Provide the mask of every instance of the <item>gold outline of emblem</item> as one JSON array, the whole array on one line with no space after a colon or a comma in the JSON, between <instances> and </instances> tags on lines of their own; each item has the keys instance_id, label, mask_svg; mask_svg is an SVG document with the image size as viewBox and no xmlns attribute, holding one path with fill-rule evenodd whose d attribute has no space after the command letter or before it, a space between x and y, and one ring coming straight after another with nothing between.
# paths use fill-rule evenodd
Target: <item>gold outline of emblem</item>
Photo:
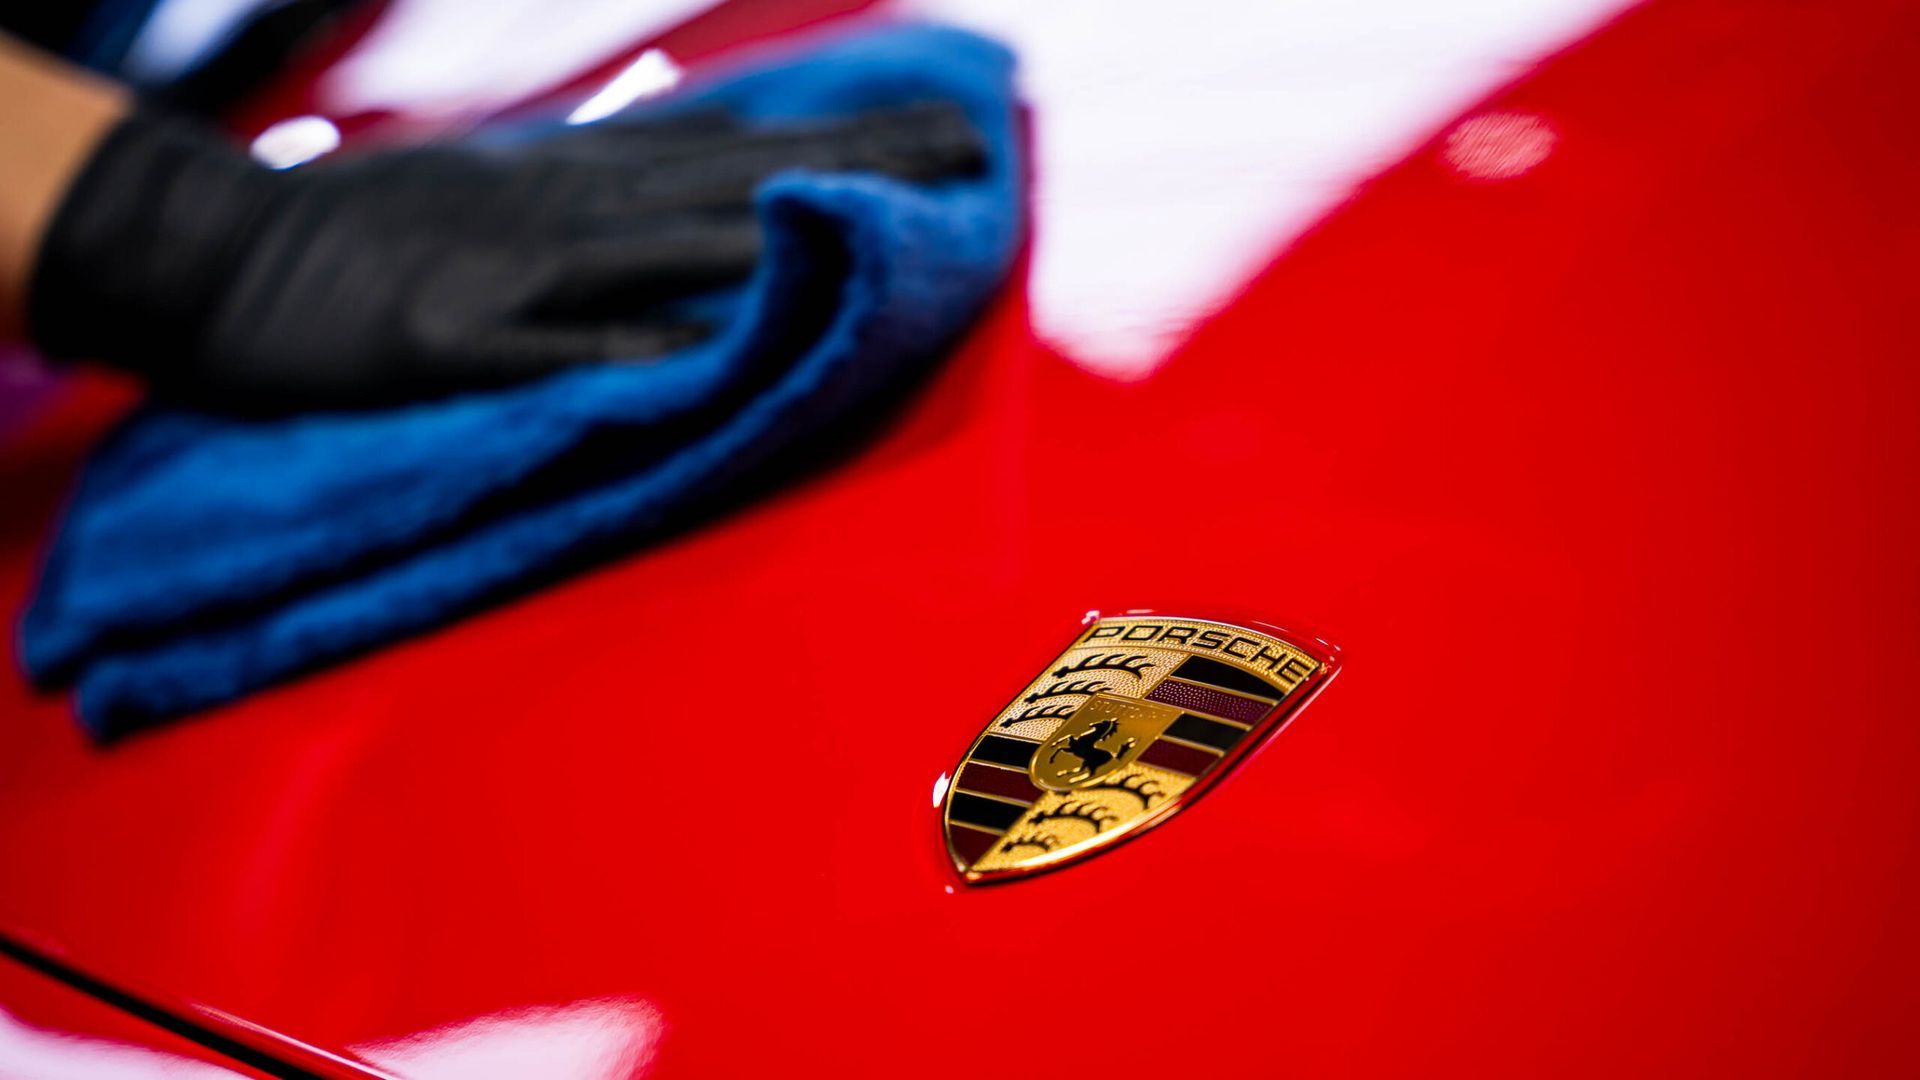
<instances>
[{"instance_id":1,"label":"gold outline of emblem","mask_svg":"<svg viewBox=\"0 0 1920 1080\"><path fill-rule=\"evenodd\" d=\"M1258 750L1330 682L1338 669L1338 649L1319 639L1304 639L1276 627L1131 611L1106 618L1090 611L1074 641L989 722L952 772L942 777L939 814L946 853L962 880L977 885L1049 871L1110 848L1170 819Z\"/></svg>"}]
</instances>

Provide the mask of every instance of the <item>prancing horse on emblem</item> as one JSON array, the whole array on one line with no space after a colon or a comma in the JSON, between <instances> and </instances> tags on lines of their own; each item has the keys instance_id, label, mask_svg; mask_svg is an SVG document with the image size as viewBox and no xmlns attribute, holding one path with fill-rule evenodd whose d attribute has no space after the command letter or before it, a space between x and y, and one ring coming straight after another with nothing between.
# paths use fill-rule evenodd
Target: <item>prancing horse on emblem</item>
<instances>
[{"instance_id":1,"label":"prancing horse on emblem","mask_svg":"<svg viewBox=\"0 0 1920 1080\"><path fill-rule=\"evenodd\" d=\"M1138 741L1130 737L1116 750L1110 751L1098 745L1119 731L1119 722L1112 719L1105 719L1097 722L1086 731L1070 737L1066 742L1054 748L1046 760L1051 766L1063 751L1080 759L1080 765L1071 772L1060 776L1059 781L1064 784L1072 784L1092 778L1105 766L1128 753Z\"/></svg>"}]
</instances>

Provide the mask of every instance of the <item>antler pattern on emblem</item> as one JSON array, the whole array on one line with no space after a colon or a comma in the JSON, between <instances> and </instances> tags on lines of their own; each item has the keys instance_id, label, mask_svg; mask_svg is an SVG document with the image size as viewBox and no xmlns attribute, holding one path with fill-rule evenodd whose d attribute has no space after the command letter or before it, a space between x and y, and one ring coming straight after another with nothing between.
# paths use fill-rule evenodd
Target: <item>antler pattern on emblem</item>
<instances>
[{"instance_id":1,"label":"antler pattern on emblem","mask_svg":"<svg viewBox=\"0 0 1920 1080\"><path fill-rule=\"evenodd\" d=\"M1038 826L1050 821L1080 820L1092 825L1097 833L1117 822L1117 815L1113 810L1094 801L1076 798L1064 801L1059 806L1043 812L1036 813L1029 821L1029 826Z\"/></svg>"},{"instance_id":2,"label":"antler pattern on emblem","mask_svg":"<svg viewBox=\"0 0 1920 1080\"><path fill-rule=\"evenodd\" d=\"M1053 851L1058 845L1058 839L1044 832L1028 829L1022 831L1019 835L1006 837L1003 842L1003 853L1011 854L1014 848L1022 846L1036 847L1046 851Z\"/></svg>"},{"instance_id":3,"label":"antler pattern on emblem","mask_svg":"<svg viewBox=\"0 0 1920 1080\"><path fill-rule=\"evenodd\" d=\"M1080 695L1087 696L1107 689L1107 683L1097 680L1064 680L1055 682L1042 691L1029 695L1024 699L1026 703L1031 704L1050 697L1072 695Z\"/></svg>"},{"instance_id":4,"label":"antler pattern on emblem","mask_svg":"<svg viewBox=\"0 0 1920 1080\"><path fill-rule=\"evenodd\" d=\"M1065 719L1074 713L1075 707L1065 704L1044 706L1033 706L1025 709L1020 713L1002 720L998 726L1005 729L1027 721L1046 719Z\"/></svg>"},{"instance_id":5,"label":"antler pattern on emblem","mask_svg":"<svg viewBox=\"0 0 1920 1080\"><path fill-rule=\"evenodd\" d=\"M1107 653L1095 653L1070 666L1062 666L1051 673L1054 678L1063 678L1069 675L1098 670L1119 670L1138 677L1155 665L1149 663L1149 657L1145 654Z\"/></svg>"},{"instance_id":6,"label":"antler pattern on emblem","mask_svg":"<svg viewBox=\"0 0 1920 1080\"><path fill-rule=\"evenodd\" d=\"M1106 791L1121 792L1136 798L1141 804L1143 809L1152 807L1154 799L1164 797L1166 793L1160 781L1150 776L1133 773L1124 773L1110 776L1086 787L1086 791Z\"/></svg>"}]
</instances>

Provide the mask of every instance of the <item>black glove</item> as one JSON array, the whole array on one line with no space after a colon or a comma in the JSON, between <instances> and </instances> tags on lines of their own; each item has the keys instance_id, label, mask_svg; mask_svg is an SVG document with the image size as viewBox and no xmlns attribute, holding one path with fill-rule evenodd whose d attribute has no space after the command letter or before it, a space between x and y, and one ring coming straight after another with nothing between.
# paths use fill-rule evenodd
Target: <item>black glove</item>
<instances>
[{"instance_id":1,"label":"black glove","mask_svg":"<svg viewBox=\"0 0 1920 1080\"><path fill-rule=\"evenodd\" d=\"M956 107L926 104L774 128L747 128L718 113L570 130L541 143L509 150L427 147L327 160L287 172L271 172L206 132L177 119L135 114L108 135L65 196L39 253L29 296L29 333L48 356L98 359L144 376L156 392L198 405L242 410L372 405L515 381L577 363L647 358L700 339L711 328L673 313L673 300L747 276L760 250L750 196L761 179L782 168L883 172L917 182L978 170L984 158L983 142Z\"/></svg>"}]
</instances>

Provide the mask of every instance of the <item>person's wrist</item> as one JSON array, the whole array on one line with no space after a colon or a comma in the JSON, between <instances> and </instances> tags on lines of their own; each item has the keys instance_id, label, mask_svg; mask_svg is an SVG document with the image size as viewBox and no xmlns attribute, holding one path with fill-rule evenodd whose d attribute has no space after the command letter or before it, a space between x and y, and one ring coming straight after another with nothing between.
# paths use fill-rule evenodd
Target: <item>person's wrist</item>
<instances>
[{"instance_id":1,"label":"person's wrist","mask_svg":"<svg viewBox=\"0 0 1920 1080\"><path fill-rule=\"evenodd\" d=\"M64 193L99 143L130 107L124 88L63 63L0 33L0 131L6 132L8 153L0 157L0 340L19 341L24 335L27 283L47 226Z\"/></svg>"}]
</instances>

